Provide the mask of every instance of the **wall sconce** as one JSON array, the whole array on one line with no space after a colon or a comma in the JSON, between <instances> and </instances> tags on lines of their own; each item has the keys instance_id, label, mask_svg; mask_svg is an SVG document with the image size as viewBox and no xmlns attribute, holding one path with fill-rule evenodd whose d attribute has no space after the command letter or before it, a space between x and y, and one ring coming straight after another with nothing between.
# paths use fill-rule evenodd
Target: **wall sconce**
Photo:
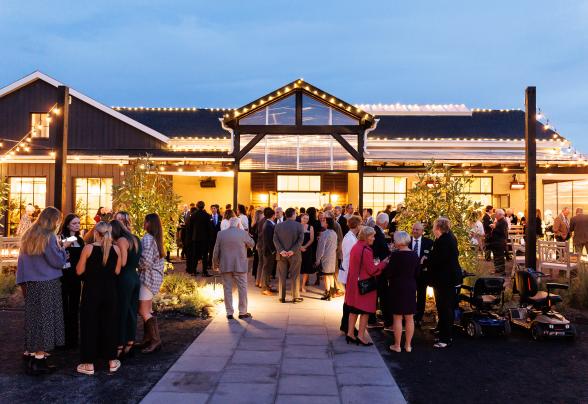
<instances>
[{"instance_id":1,"label":"wall sconce","mask_svg":"<svg viewBox=\"0 0 588 404\"><path fill-rule=\"evenodd\" d=\"M263 203L267 203L269 199L269 197L267 193L260 193L259 196L259 200Z\"/></svg>"},{"instance_id":2,"label":"wall sconce","mask_svg":"<svg viewBox=\"0 0 588 404\"><path fill-rule=\"evenodd\" d=\"M525 189L525 182L518 181L516 174L513 174L513 179L511 183L510 184L510 189L513 190L521 190Z\"/></svg>"}]
</instances>

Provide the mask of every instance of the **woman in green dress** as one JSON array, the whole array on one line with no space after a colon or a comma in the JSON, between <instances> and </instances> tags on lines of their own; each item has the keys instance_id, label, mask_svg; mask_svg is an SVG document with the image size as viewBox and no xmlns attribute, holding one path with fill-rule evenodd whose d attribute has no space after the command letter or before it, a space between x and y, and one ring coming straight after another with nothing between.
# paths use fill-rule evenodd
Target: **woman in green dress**
<instances>
[{"instance_id":1,"label":"woman in green dress","mask_svg":"<svg viewBox=\"0 0 588 404\"><path fill-rule=\"evenodd\" d=\"M131 233L124 224L117 220L112 220L110 223L112 227L112 235L121 253L121 260L122 268L117 280L119 319L118 342L118 348L117 353L119 358L132 356L136 333L140 282L137 270L138 265L141 254L141 244L139 239Z\"/></svg>"}]
</instances>

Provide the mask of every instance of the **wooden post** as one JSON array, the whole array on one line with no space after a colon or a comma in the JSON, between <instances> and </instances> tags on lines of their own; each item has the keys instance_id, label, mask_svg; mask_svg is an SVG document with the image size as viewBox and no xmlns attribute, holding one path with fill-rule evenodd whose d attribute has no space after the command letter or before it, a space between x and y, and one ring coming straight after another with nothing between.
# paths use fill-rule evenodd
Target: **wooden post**
<instances>
[{"instance_id":1,"label":"wooden post","mask_svg":"<svg viewBox=\"0 0 588 404\"><path fill-rule=\"evenodd\" d=\"M54 168L54 193L53 204L56 208L60 209L62 213L67 214L66 209L67 201L66 197L67 193L67 164L68 144L69 110L69 88L65 86L58 86L59 98L56 106L61 110L56 120L56 137L55 141L56 153Z\"/></svg>"},{"instance_id":2,"label":"wooden post","mask_svg":"<svg viewBox=\"0 0 588 404\"><path fill-rule=\"evenodd\" d=\"M364 130L358 134L358 153L359 157L357 161L358 171L358 181L359 179L358 188L358 212L361 217L362 215L363 206L364 172Z\"/></svg>"},{"instance_id":3,"label":"wooden post","mask_svg":"<svg viewBox=\"0 0 588 404\"><path fill-rule=\"evenodd\" d=\"M233 189L233 211L238 215L237 211L238 199L238 181L240 161L240 156L239 158L240 150L240 135L238 130L234 130L234 157L235 161L234 166Z\"/></svg>"},{"instance_id":4,"label":"wooden post","mask_svg":"<svg viewBox=\"0 0 588 404\"><path fill-rule=\"evenodd\" d=\"M527 87L525 93L525 155L526 179L527 183L526 192L527 205L526 220L526 233L525 264L526 268L531 268L536 269L536 257L537 245L536 228L537 224L536 215L536 120L536 87Z\"/></svg>"}]
</instances>

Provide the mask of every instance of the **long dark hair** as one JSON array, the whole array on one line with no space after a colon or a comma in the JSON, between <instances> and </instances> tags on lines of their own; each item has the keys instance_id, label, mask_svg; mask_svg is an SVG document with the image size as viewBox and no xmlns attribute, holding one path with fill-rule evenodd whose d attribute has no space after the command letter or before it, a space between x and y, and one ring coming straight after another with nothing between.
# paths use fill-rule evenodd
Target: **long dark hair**
<instances>
[{"instance_id":1,"label":"long dark hair","mask_svg":"<svg viewBox=\"0 0 588 404\"><path fill-rule=\"evenodd\" d=\"M157 245L160 258L164 258L166 254L165 249L163 242L163 231L160 218L157 213L153 213L146 215L145 220L146 226L146 230L155 240Z\"/></svg>"},{"instance_id":2,"label":"long dark hair","mask_svg":"<svg viewBox=\"0 0 588 404\"><path fill-rule=\"evenodd\" d=\"M317 218L317 212L316 208L312 207L311 207L306 210L306 213L309 217L309 223L312 224L316 223L318 219Z\"/></svg>"},{"instance_id":3,"label":"long dark hair","mask_svg":"<svg viewBox=\"0 0 588 404\"><path fill-rule=\"evenodd\" d=\"M138 247L139 249L137 238L118 220L114 219L109 222L112 228L112 237L116 240L122 237L126 239L129 243L131 250L138 251Z\"/></svg>"},{"instance_id":4,"label":"long dark hair","mask_svg":"<svg viewBox=\"0 0 588 404\"><path fill-rule=\"evenodd\" d=\"M69 225L73 219L80 219L78 218L80 217L73 213L69 213L71 214L66 215L59 231L59 235L66 237L70 237L70 232L68 228ZM75 234L76 237L80 237L80 231L78 230Z\"/></svg>"}]
</instances>

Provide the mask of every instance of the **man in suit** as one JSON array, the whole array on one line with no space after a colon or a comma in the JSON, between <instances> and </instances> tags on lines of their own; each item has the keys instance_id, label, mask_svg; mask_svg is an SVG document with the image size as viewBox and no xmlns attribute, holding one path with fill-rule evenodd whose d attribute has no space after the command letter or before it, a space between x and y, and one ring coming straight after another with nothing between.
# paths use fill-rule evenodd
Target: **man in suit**
<instances>
[{"instance_id":1,"label":"man in suit","mask_svg":"<svg viewBox=\"0 0 588 404\"><path fill-rule=\"evenodd\" d=\"M376 223L372 215L373 213L373 209L369 208L365 208L364 210L363 208L363 225L368 226L374 228L376 227Z\"/></svg>"},{"instance_id":2,"label":"man in suit","mask_svg":"<svg viewBox=\"0 0 588 404\"><path fill-rule=\"evenodd\" d=\"M263 295L272 296L276 294L271 288L270 279L276 265L276 251L273 240L275 227L275 211L271 208L265 208L264 213L265 220L263 226L262 234L258 240L262 240L262 253L263 261L262 274L259 283L261 286Z\"/></svg>"},{"instance_id":3,"label":"man in suit","mask_svg":"<svg viewBox=\"0 0 588 404\"><path fill-rule=\"evenodd\" d=\"M560 241L560 242L569 240L570 236L570 223L568 217L570 213L570 209L568 207L564 207L558 217L554 219L553 230L556 241Z\"/></svg>"},{"instance_id":4,"label":"man in suit","mask_svg":"<svg viewBox=\"0 0 588 404\"><path fill-rule=\"evenodd\" d=\"M417 279L417 311L414 317L415 325L420 328L425 311L426 301L426 290L428 285L427 272L427 268L424 264L433 246L433 240L423 236L424 230L424 226L419 222L415 222L412 227L412 235L409 247L418 254L419 258L421 258L421 270Z\"/></svg>"},{"instance_id":5,"label":"man in suit","mask_svg":"<svg viewBox=\"0 0 588 404\"><path fill-rule=\"evenodd\" d=\"M304 232L302 224L295 221L296 217L296 211L292 208L286 209L286 220L276 225L274 232L273 241L276 249L279 281L279 296L280 302L285 303L287 274L290 274L293 303L299 302L303 300L299 295L300 284L301 248L304 238Z\"/></svg>"},{"instance_id":6,"label":"man in suit","mask_svg":"<svg viewBox=\"0 0 588 404\"><path fill-rule=\"evenodd\" d=\"M186 271L191 274L196 274L197 270L198 262L202 260L203 276L211 276L207 269L207 258L210 242L211 227L210 216L205 210L205 205L203 201L199 201L196 205L196 210L192 213L188 222L187 232L190 243L190 248L191 252L189 261L187 263Z\"/></svg>"},{"instance_id":7,"label":"man in suit","mask_svg":"<svg viewBox=\"0 0 588 404\"><path fill-rule=\"evenodd\" d=\"M485 238L485 260L490 262L491 258L490 237L492 229L491 227L493 220L491 215L493 208L490 204L485 207L485 213L483 217L482 222L484 230Z\"/></svg>"},{"instance_id":8,"label":"man in suit","mask_svg":"<svg viewBox=\"0 0 588 404\"><path fill-rule=\"evenodd\" d=\"M588 253L588 215L585 215L582 208L576 208L576 214L570 221L570 233L574 232L573 233L574 251L582 256L584 247L586 247Z\"/></svg>"},{"instance_id":9,"label":"man in suit","mask_svg":"<svg viewBox=\"0 0 588 404\"><path fill-rule=\"evenodd\" d=\"M275 218L275 224L277 224L281 223L285 220L284 217L284 212L282 208L280 207L276 207L275 212L276 217Z\"/></svg>"},{"instance_id":10,"label":"man in suit","mask_svg":"<svg viewBox=\"0 0 588 404\"><path fill-rule=\"evenodd\" d=\"M186 225L191 213L189 206L185 204L181 213L180 212L178 227L178 237L181 243L182 250L181 251L181 258L186 259L186 251L188 250L184 245L184 241L186 238L185 231L186 233Z\"/></svg>"},{"instance_id":11,"label":"man in suit","mask_svg":"<svg viewBox=\"0 0 588 404\"><path fill-rule=\"evenodd\" d=\"M399 215L402 213L402 208L403 210L402 204L398 204L396 208L396 210L390 212L389 215L389 234L392 235L397 229L397 222L400 217Z\"/></svg>"},{"instance_id":12,"label":"man in suit","mask_svg":"<svg viewBox=\"0 0 588 404\"><path fill-rule=\"evenodd\" d=\"M349 230L347 223L347 220L343 214L342 207L337 205L334 209L335 215L335 221L340 225L343 236L345 236Z\"/></svg>"},{"instance_id":13,"label":"man in suit","mask_svg":"<svg viewBox=\"0 0 588 404\"><path fill-rule=\"evenodd\" d=\"M213 252L213 262L214 268L219 268L222 276L223 282L224 300L227 318L233 320L233 313L232 290L233 282L236 282L239 298L239 319L252 318L251 314L247 312L247 279L248 269L247 248L253 248L254 242L247 232L237 227L241 219L234 217L229 220L229 228L218 233Z\"/></svg>"},{"instance_id":14,"label":"man in suit","mask_svg":"<svg viewBox=\"0 0 588 404\"><path fill-rule=\"evenodd\" d=\"M501 209L497 209L495 213L495 221L491 226L490 240L489 240L494 260L494 266L496 274L504 275L506 268L506 260L505 255L507 246L508 232L508 223L505 218L505 212Z\"/></svg>"},{"instance_id":15,"label":"man in suit","mask_svg":"<svg viewBox=\"0 0 588 404\"><path fill-rule=\"evenodd\" d=\"M390 254L389 244L387 243L384 230L388 228L389 222L389 214L383 213L378 214L375 221L375 238L372 247L373 253L373 257L378 259L381 261L387 258ZM380 300L380 305L382 309L382 313L384 320L383 326L387 329L391 329L392 323L392 314L387 312L387 307L390 306L381 300L386 299L385 286L382 282L378 282L378 297ZM370 314L368 321L368 328L382 327L382 323L378 323L375 314Z\"/></svg>"},{"instance_id":16,"label":"man in suit","mask_svg":"<svg viewBox=\"0 0 588 404\"><path fill-rule=\"evenodd\" d=\"M212 268L212 262L213 252L216 242L217 235L220 230L220 226L222 219L219 212L219 205L215 204L211 206L211 228L210 226L211 232L211 236L209 252L208 265L208 269Z\"/></svg>"}]
</instances>

